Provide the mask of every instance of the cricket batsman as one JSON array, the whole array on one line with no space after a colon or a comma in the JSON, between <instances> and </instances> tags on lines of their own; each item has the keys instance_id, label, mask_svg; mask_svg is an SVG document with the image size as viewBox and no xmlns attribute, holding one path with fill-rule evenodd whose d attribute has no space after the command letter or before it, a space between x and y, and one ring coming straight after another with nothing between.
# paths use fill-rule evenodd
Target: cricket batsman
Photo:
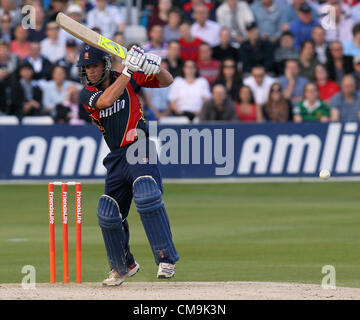
<instances>
[{"instance_id":1,"label":"cricket batsman","mask_svg":"<svg viewBox=\"0 0 360 320\"><path fill-rule=\"evenodd\" d=\"M142 163L131 164L127 161L126 154L127 149L138 139L146 139L147 151L152 146L148 137L148 129L136 93L142 87L156 88L169 86L173 81L172 75L160 66L161 58L156 55L144 52L140 47L134 46L128 51L126 58L122 61L123 69L121 73L111 70L111 55L89 45L85 45L80 52L78 63L82 80L85 85L80 94L80 101L94 122L101 131L110 150L103 163L107 170L104 195L100 197L97 210L98 223L101 229L107 253L110 270L108 277L103 281L103 285L108 286L121 285L127 277L133 276L141 268L130 251L129 240L129 226L127 220L132 198L139 214L154 256L158 268L157 277L166 279L174 276L175 270L175 264L179 257L173 242L168 215L162 200L163 187L160 173L156 164L150 164L147 156ZM140 129L146 133L140 136L135 132Z\"/></svg>"}]
</instances>

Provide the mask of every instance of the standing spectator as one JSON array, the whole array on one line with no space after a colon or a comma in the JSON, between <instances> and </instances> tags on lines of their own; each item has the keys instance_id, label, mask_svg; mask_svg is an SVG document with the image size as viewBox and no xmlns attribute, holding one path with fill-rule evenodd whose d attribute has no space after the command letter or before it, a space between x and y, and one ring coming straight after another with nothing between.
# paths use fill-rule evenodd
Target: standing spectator
<instances>
[{"instance_id":1,"label":"standing spectator","mask_svg":"<svg viewBox=\"0 0 360 320\"><path fill-rule=\"evenodd\" d=\"M289 30L293 33L295 41L294 46L297 49L299 49L303 41L312 39L311 33L313 28L319 24L313 17L312 11L310 6L305 2L300 6L298 13L298 18L290 23Z\"/></svg>"},{"instance_id":2,"label":"standing spectator","mask_svg":"<svg viewBox=\"0 0 360 320\"><path fill-rule=\"evenodd\" d=\"M17 69L19 62L19 60L16 55L12 54L9 49L9 44L3 41L0 41L0 83L6 80L8 76L9 76Z\"/></svg>"},{"instance_id":3,"label":"standing spectator","mask_svg":"<svg viewBox=\"0 0 360 320\"><path fill-rule=\"evenodd\" d=\"M281 27L284 23L283 14L283 10L275 3L271 0L260 0L254 1L251 7L256 22L259 28L260 34L262 39L268 40L274 43L278 40L281 34Z\"/></svg>"},{"instance_id":4,"label":"standing spectator","mask_svg":"<svg viewBox=\"0 0 360 320\"><path fill-rule=\"evenodd\" d=\"M191 25L189 22L185 21L180 24L179 30L181 37L179 40L180 48L180 57L183 61L188 60L198 61L198 48L202 41L201 39L193 37L191 34Z\"/></svg>"},{"instance_id":5,"label":"standing spectator","mask_svg":"<svg viewBox=\"0 0 360 320\"><path fill-rule=\"evenodd\" d=\"M46 28L47 22L45 13L43 7L39 4L34 2L33 6L35 15L35 27L33 30L32 28L28 29L28 36L27 40L30 42L40 42L46 38Z\"/></svg>"},{"instance_id":6,"label":"standing spectator","mask_svg":"<svg viewBox=\"0 0 360 320\"><path fill-rule=\"evenodd\" d=\"M191 121L200 114L201 109L204 102L211 97L209 85L207 80L199 76L195 61L187 60L184 63L181 75L175 79L170 89L169 98L170 106L171 110L174 115L183 115L188 117Z\"/></svg>"},{"instance_id":7,"label":"standing spectator","mask_svg":"<svg viewBox=\"0 0 360 320\"><path fill-rule=\"evenodd\" d=\"M204 102L199 117L199 121L233 121L237 120L237 117L233 101L227 96L225 87L221 84L213 85L212 92L212 98Z\"/></svg>"},{"instance_id":8,"label":"standing spectator","mask_svg":"<svg viewBox=\"0 0 360 320\"><path fill-rule=\"evenodd\" d=\"M325 103L329 104L331 99L334 95L340 91L340 87L338 85L335 81L329 80L328 75L328 73L325 66L321 64L317 64L315 68L315 78L319 93L319 95L320 99L324 101Z\"/></svg>"},{"instance_id":9,"label":"standing spectator","mask_svg":"<svg viewBox=\"0 0 360 320\"><path fill-rule=\"evenodd\" d=\"M294 103L301 101L304 90L304 86L309 81L305 78L299 76L299 64L298 60L290 59L285 62L285 74L277 79L284 91L284 97L291 100Z\"/></svg>"},{"instance_id":10,"label":"standing spectator","mask_svg":"<svg viewBox=\"0 0 360 320\"><path fill-rule=\"evenodd\" d=\"M284 32L283 32L280 38L280 46L275 50L274 57L275 62L274 63L274 68L275 72L277 75L281 75L284 73L285 63L287 60L292 59L298 59L299 55L298 51L294 48L294 39L293 35L290 31L286 31Z\"/></svg>"},{"instance_id":11,"label":"standing spectator","mask_svg":"<svg viewBox=\"0 0 360 320\"><path fill-rule=\"evenodd\" d=\"M32 66L34 70L34 74L33 78L36 80L43 79L50 80L52 70L53 66L51 62L43 56L41 54L40 42L30 42L29 51L29 56L25 57L24 61L29 62Z\"/></svg>"},{"instance_id":12,"label":"standing spectator","mask_svg":"<svg viewBox=\"0 0 360 320\"><path fill-rule=\"evenodd\" d=\"M214 21L209 20L209 10L206 5L201 4L194 7L194 17L196 22L191 26L191 33L193 37L198 38L207 43L212 47L217 46L220 42L219 36L220 32L220 27L218 23Z\"/></svg>"},{"instance_id":13,"label":"standing spectator","mask_svg":"<svg viewBox=\"0 0 360 320\"><path fill-rule=\"evenodd\" d=\"M329 46L328 42L325 39L325 32L324 28L319 25L320 26L315 26L312 31L312 36L315 46L315 50L316 56L319 62L326 65L327 59L330 53Z\"/></svg>"},{"instance_id":14,"label":"standing spectator","mask_svg":"<svg viewBox=\"0 0 360 320\"><path fill-rule=\"evenodd\" d=\"M56 64L64 67L66 71L67 75L67 79L77 82L80 82L79 72L79 68L77 66L77 62L79 53L78 48L76 42L72 39L68 39L66 43L66 52L65 57L57 61Z\"/></svg>"},{"instance_id":15,"label":"standing spectator","mask_svg":"<svg viewBox=\"0 0 360 320\"><path fill-rule=\"evenodd\" d=\"M288 122L293 120L292 106L292 102L284 97L281 85L276 82L271 85L267 102L262 106L262 111L263 117L266 121L273 122Z\"/></svg>"},{"instance_id":16,"label":"standing spectator","mask_svg":"<svg viewBox=\"0 0 360 320\"><path fill-rule=\"evenodd\" d=\"M237 97L239 90L242 85L242 80L237 68L237 65L235 60L227 58L227 59L222 60L219 75L212 85L221 84L226 88L227 94L231 99L235 101Z\"/></svg>"},{"instance_id":17,"label":"standing spectator","mask_svg":"<svg viewBox=\"0 0 360 320\"><path fill-rule=\"evenodd\" d=\"M247 39L247 33L246 26L254 21L254 17L252 12L248 5L246 1L230 0L225 0L216 10L216 16L217 20L221 27L226 27L230 29L231 33L232 39L240 43Z\"/></svg>"},{"instance_id":18,"label":"standing spectator","mask_svg":"<svg viewBox=\"0 0 360 320\"><path fill-rule=\"evenodd\" d=\"M258 66L254 66L251 72L251 76L244 79L244 84L249 87L252 91L255 99L255 103L260 106L264 104L267 101L271 85L276 81L272 78L266 74L264 67L260 65L256 65Z\"/></svg>"},{"instance_id":19,"label":"standing spectator","mask_svg":"<svg viewBox=\"0 0 360 320\"><path fill-rule=\"evenodd\" d=\"M160 25L153 25L149 33L150 35L149 39L145 44L144 42L143 48L146 53L149 52L155 54L159 56L163 59L165 59L167 55L167 44L164 40L163 35L163 27Z\"/></svg>"},{"instance_id":20,"label":"standing spectator","mask_svg":"<svg viewBox=\"0 0 360 320\"><path fill-rule=\"evenodd\" d=\"M238 119L242 122L262 122L262 117L261 108L255 104L254 96L252 91L250 87L243 85L239 90L237 98L235 102L235 107Z\"/></svg>"},{"instance_id":21,"label":"standing spectator","mask_svg":"<svg viewBox=\"0 0 360 320\"><path fill-rule=\"evenodd\" d=\"M0 39L8 43L10 43L13 39L14 38L13 33L13 29L11 26L11 18L9 14L6 13L1 16L0 17L0 21L1 25L0 30Z\"/></svg>"},{"instance_id":22,"label":"standing spectator","mask_svg":"<svg viewBox=\"0 0 360 320\"><path fill-rule=\"evenodd\" d=\"M157 5L153 13L149 18L147 26L147 30L151 30L152 26L155 25L165 26L168 23L169 13L171 9L172 5L172 0L158 0Z\"/></svg>"},{"instance_id":23,"label":"standing spectator","mask_svg":"<svg viewBox=\"0 0 360 320\"><path fill-rule=\"evenodd\" d=\"M344 56L342 43L338 41L335 41L330 44L330 55L327 62L326 66L329 73L329 77L333 80L340 84L343 76L346 74L353 72L353 57L345 55Z\"/></svg>"},{"instance_id":24,"label":"standing spectator","mask_svg":"<svg viewBox=\"0 0 360 320\"><path fill-rule=\"evenodd\" d=\"M234 47L231 41L231 36L230 29L223 27L220 32L220 43L219 45L214 47L213 50L213 58L217 60L221 61L228 58L233 59L237 62L239 62L239 56L238 49Z\"/></svg>"},{"instance_id":25,"label":"standing spectator","mask_svg":"<svg viewBox=\"0 0 360 320\"><path fill-rule=\"evenodd\" d=\"M66 93L68 89L72 82L66 79L66 70L61 66L56 66L52 73L52 79L45 84L43 88L43 104L45 113L54 116L56 115L56 105L62 103L65 99Z\"/></svg>"},{"instance_id":26,"label":"standing spectator","mask_svg":"<svg viewBox=\"0 0 360 320\"><path fill-rule=\"evenodd\" d=\"M360 56L356 57L355 57L353 61L354 71L352 74L355 80L356 84L356 89L359 90L360 90Z\"/></svg>"},{"instance_id":27,"label":"standing spectator","mask_svg":"<svg viewBox=\"0 0 360 320\"><path fill-rule=\"evenodd\" d=\"M169 17L168 22L164 27L164 42L168 42L172 40L179 40L181 36L179 31L179 27L181 20L181 12L177 9L173 9L169 11Z\"/></svg>"},{"instance_id":28,"label":"standing spectator","mask_svg":"<svg viewBox=\"0 0 360 320\"><path fill-rule=\"evenodd\" d=\"M29 55L30 49L29 50L30 43L26 40L27 38L27 29L22 28L22 25L18 25L15 29L14 34L14 40L11 41L10 46L10 52L16 55L22 60L27 56Z\"/></svg>"},{"instance_id":29,"label":"standing spectator","mask_svg":"<svg viewBox=\"0 0 360 320\"><path fill-rule=\"evenodd\" d=\"M352 20L350 15L345 15L347 14L343 13L339 4L333 4L332 7L335 11L335 25L330 28L326 28L326 41L330 42L337 41L347 41L352 39L352 34L353 20Z\"/></svg>"},{"instance_id":30,"label":"standing spectator","mask_svg":"<svg viewBox=\"0 0 360 320\"><path fill-rule=\"evenodd\" d=\"M96 7L88 12L87 17L87 24L89 28L99 28L101 35L111 39L116 31L124 31L125 25L122 19L118 8L110 4L108 4L108 0L96 0Z\"/></svg>"},{"instance_id":31,"label":"standing spectator","mask_svg":"<svg viewBox=\"0 0 360 320\"><path fill-rule=\"evenodd\" d=\"M166 68L173 77L174 78L180 75L180 74L182 67L182 61L180 58L180 46L179 42L175 40L171 40L168 44L167 57L164 61L168 62L167 63L167 68Z\"/></svg>"},{"instance_id":32,"label":"standing spectator","mask_svg":"<svg viewBox=\"0 0 360 320\"><path fill-rule=\"evenodd\" d=\"M272 71L273 69L274 56L273 47L270 41L260 39L259 31L255 22L254 22L247 26L248 38L240 47L240 59L242 62L242 68L243 72L251 72L252 68L256 65L260 65L264 66L265 70L268 72Z\"/></svg>"},{"instance_id":33,"label":"standing spectator","mask_svg":"<svg viewBox=\"0 0 360 320\"><path fill-rule=\"evenodd\" d=\"M354 56L352 57L360 56L360 23L355 25L354 26L352 29L353 40L344 41L343 44L344 53L345 55Z\"/></svg>"},{"instance_id":34,"label":"standing spectator","mask_svg":"<svg viewBox=\"0 0 360 320\"><path fill-rule=\"evenodd\" d=\"M65 43L60 40L59 35L59 28L55 21L52 21L48 23L47 24L46 30L47 38L43 39L40 44L41 48L41 54L46 58L52 63L54 63L58 60L63 58L65 55Z\"/></svg>"},{"instance_id":35,"label":"standing spectator","mask_svg":"<svg viewBox=\"0 0 360 320\"><path fill-rule=\"evenodd\" d=\"M337 93L331 100L330 105L331 121L360 121L360 93L356 89L356 85L355 80L352 75L345 75L342 80L341 85L341 92Z\"/></svg>"},{"instance_id":36,"label":"standing spectator","mask_svg":"<svg viewBox=\"0 0 360 320\"><path fill-rule=\"evenodd\" d=\"M300 67L299 75L311 81L315 81L315 66L319 63L317 59L316 60L314 42L311 40L307 40L302 43L300 51L299 65Z\"/></svg>"},{"instance_id":37,"label":"standing spectator","mask_svg":"<svg viewBox=\"0 0 360 320\"><path fill-rule=\"evenodd\" d=\"M301 122L315 121L316 122L320 121L321 122L328 122L330 114L329 106L321 100L319 98L318 90L316 84L312 82L305 84L303 97L302 101L298 102L294 108L293 112L294 114L294 122L298 123Z\"/></svg>"},{"instance_id":38,"label":"standing spectator","mask_svg":"<svg viewBox=\"0 0 360 320\"><path fill-rule=\"evenodd\" d=\"M201 43L199 47L199 58L197 62L197 67L199 71L200 76L201 76L208 80L210 87L218 75L219 73L220 66L220 62L214 59L212 59L212 50L209 44L205 43Z\"/></svg>"}]
</instances>

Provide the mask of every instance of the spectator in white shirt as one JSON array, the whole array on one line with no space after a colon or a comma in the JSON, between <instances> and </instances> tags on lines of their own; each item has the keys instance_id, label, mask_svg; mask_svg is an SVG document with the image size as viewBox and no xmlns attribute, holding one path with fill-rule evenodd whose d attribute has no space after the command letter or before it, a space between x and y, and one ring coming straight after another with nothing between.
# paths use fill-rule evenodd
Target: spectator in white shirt
<instances>
[{"instance_id":1,"label":"spectator in white shirt","mask_svg":"<svg viewBox=\"0 0 360 320\"><path fill-rule=\"evenodd\" d=\"M43 40L41 42L41 54L46 58L52 63L54 63L58 60L62 59L65 55L65 43L60 39L59 34L59 28L55 21L52 21L47 23L46 30L47 37Z\"/></svg>"},{"instance_id":2,"label":"spectator in white shirt","mask_svg":"<svg viewBox=\"0 0 360 320\"><path fill-rule=\"evenodd\" d=\"M266 103L268 99L270 87L276 80L267 75L263 66L257 65L252 68L251 75L244 80L244 84L250 87L254 96L256 105L262 105Z\"/></svg>"},{"instance_id":3,"label":"spectator in white shirt","mask_svg":"<svg viewBox=\"0 0 360 320\"><path fill-rule=\"evenodd\" d=\"M191 33L194 38L198 38L207 43L212 47L216 46L220 44L220 34L221 26L216 22L212 21L208 19L209 15L209 9L204 4L198 4L194 9L194 15L195 21L191 27Z\"/></svg>"},{"instance_id":4,"label":"spectator in white shirt","mask_svg":"<svg viewBox=\"0 0 360 320\"><path fill-rule=\"evenodd\" d=\"M170 89L169 95L168 97L172 113L179 116L183 115L188 117L192 121L194 117L199 115L204 102L211 97L211 94L209 84L207 80L199 76L198 70L195 62L191 60L186 60L183 66L181 76L176 77Z\"/></svg>"},{"instance_id":5,"label":"spectator in white shirt","mask_svg":"<svg viewBox=\"0 0 360 320\"><path fill-rule=\"evenodd\" d=\"M108 4L108 0L96 0L96 7L87 13L87 23L89 28L99 28L103 36L111 39L116 31L122 31L125 29L125 25L122 19L120 12L117 7L112 5Z\"/></svg>"},{"instance_id":6,"label":"spectator in white shirt","mask_svg":"<svg viewBox=\"0 0 360 320\"><path fill-rule=\"evenodd\" d=\"M353 21L350 15L348 15L341 10L341 6L338 4L333 4L332 7L335 11L335 26L331 26L331 28L326 29L326 41L331 42L335 41L339 41L343 42L345 41L352 40L352 33Z\"/></svg>"}]
</instances>

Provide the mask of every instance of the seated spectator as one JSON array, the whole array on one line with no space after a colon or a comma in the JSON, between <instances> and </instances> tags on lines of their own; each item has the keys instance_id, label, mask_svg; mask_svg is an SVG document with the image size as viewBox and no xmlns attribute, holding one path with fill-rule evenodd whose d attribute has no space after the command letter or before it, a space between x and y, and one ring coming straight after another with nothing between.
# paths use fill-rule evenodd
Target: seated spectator
<instances>
[{"instance_id":1,"label":"seated spectator","mask_svg":"<svg viewBox=\"0 0 360 320\"><path fill-rule=\"evenodd\" d=\"M247 39L247 33L246 26L254 21L254 17L252 12L248 4L244 1L230 0L225 0L216 10L216 17L218 22L221 27L225 27L231 30L231 34L232 40L241 43Z\"/></svg>"},{"instance_id":2,"label":"seated spectator","mask_svg":"<svg viewBox=\"0 0 360 320\"><path fill-rule=\"evenodd\" d=\"M167 55L167 44L164 40L163 35L163 27L160 25L153 25L150 30L149 33L149 40L143 44L143 48L145 52L149 52L155 54L159 56L163 59L165 59Z\"/></svg>"},{"instance_id":3,"label":"seated spectator","mask_svg":"<svg viewBox=\"0 0 360 320\"><path fill-rule=\"evenodd\" d=\"M315 66L319 63L317 59L316 60L314 42L311 40L307 40L302 43L300 51L299 65L300 69L299 71L299 75L311 81L315 81Z\"/></svg>"},{"instance_id":4,"label":"seated spectator","mask_svg":"<svg viewBox=\"0 0 360 320\"><path fill-rule=\"evenodd\" d=\"M265 40L268 40L274 43L277 42L280 37L281 32L281 28L284 22L284 17L282 8L277 5L273 0L262 0L258 1L254 1L251 6L251 9L256 21L257 25L258 25L261 38Z\"/></svg>"},{"instance_id":5,"label":"seated spectator","mask_svg":"<svg viewBox=\"0 0 360 320\"><path fill-rule=\"evenodd\" d=\"M335 13L335 24L330 27L326 29L326 41L330 42L337 41L347 41L352 39L352 33L353 21L351 18L351 16L345 13L341 10L341 6L338 4L332 4L332 7Z\"/></svg>"},{"instance_id":6,"label":"seated spectator","mask_svg":"<svg viewBox=\"0 0 360 320\"><path fill-rule=\"evenodd\" d=\"M327 62L326 67L329 73L329 78L334 81L336 81L340 85L342 78L345 74L353 73L353 58L350 56L344 55L343 51L343 47L340 41L335 41L330 44L330 54Z\"/></svg>"},{"instance_id":7,"label":"seated spectator","mask_svg":"<svg viewBox=\"0 0 360 320\"><path fill-rule=\"evenodd\" d=\"M328 79L328 73L325 66L321 64L317 64L315 68L315 78L317 86L319 91L319 95L320 99L324 101L327 104L329 104L331 99L336 93L340 91L340 88L337 83L333 81Z\"/></svg>"},{"instance_id":8,"label":"seated spectator","mask_svg":"<svg viewBox=\"0 0 360 320\"><path fill-rule=\"evenodd\" d=\"M284 32L283 32L280 38L280 46L275 50L274 57L275 62L274 64L274 68L275 72L277 75L281 75L284 73L285 63L287 60L292 59L298 59L299 55L298 51L294 48L294 39L293 35L290 31L286 31Z\"/></svg>"},{"instance_id":9,"label":"seated spectator","mask_svg":"<svg viewBox=\"0 0 360 320\"><path fill-rule=\"evenodd\" d=\"M92 28L96 27L100 29L100 34L105 37L111 39L116 31L122 31L125 29L125 25L120 13L118 7L108 4L108 0L97 0L95 3L95 7L87 13L87 23L88 27L92 29Z\"/></svg>"},{"instance_id":10,"label":"seated spectator","mask_svg":"<svg viewBox=\"0 0 360 320\"><path fill-rule=\"evenodd\" d=\"M168 98L171 86L161 88L143 88L144 96L145 103L148 108L147 113L147 120L158 120L165 116L168 116L172 113L169 107L169 103ZM161 62L161 67L168 70L168 64L165 60Z\"/></svg>"},{"instance_id":11,"label":"seated spectator","mask_svg":"<svg viewBox=\"0 0 360 320\"><path fill-rule=\"evenodd\" d=\"M226 59L221 62L221 65L219 75L216 80L215 80L213 85L220 84L224 85L226 89L227 95L234 101L235 101L238 95L239 90L242 85L242 80L237 68L236 61L232 59Z\"/></svg>"},{"instance_id":12,"label":"seated spectator","mask_svg":"<svg viewBox=\"0 0 360 320\"><path fill-rule=\"evenodd\" d=\"M262 122L262 116L261 109L255 102L253 93L250 87L243 85L239 90L237 98L235 102L235 107L237 115L238 120L242 122Z\"/></svg>"},{"instance_id":13,"label":"seated spectator","mask_svg":"<svg viewBox=\"0 0 360 320\"><path fill-rule=\"evenodd\" d=\"M174 78L180 75L180 74L182 67L182 61L180 58L180 46L179 42L175 40L172 40L168 43L167 58L162 61L167 61L167 69L173 77Z\"/></svg>"},{"instance_id":14,"label":"seated spectator","mask_svg":"<svg viewBox=\"0 0 360 320\"><path fill-rule=\"evenodd\" d=\"M170 88L169 97L170 107L173 115L183 115L188 117L191 121L200 114L201 109L204 102L211 97L209 85L207 80L199 76L195 61L190 60L186 60L183 66L181 75L175 79Z\"/></svg>"},{"instance_id":15,"label":"seated spectator","mask_svg":"<svg viewBox=\"0 0 360 320\"><path fill-rule=\"evenodd\" d=\"M262 107L262 114L265 121L272 122L288 122L293 120L293 116L292 109L293 108L291 100L285 98L282 89L281 85L276 82L271 85L269 93L269 97L266 103Z\"/></svg>"},{"instance_id":16,"label":"seated spectator","mask_svg":"<svg viewBox=\"0 0 360 320\"><path fill-rule=\"evenodd\" d=\"M342 80L341 85L341 92L337 93L332 99L330 103L330 107L331 121L360 121L360 92L356 91L356 87L355 80L352 75L345 75Z\"/></svg>"},{"instance_id":17,"label":"seated spectator","mask_svg":"<svg viewBox=\"0 0 360 320\"><path fill-rule=\"evenodd\" d=\"M179 40L181 36L179 31L179 27L181 22L181 12L177 9L170 9L169 14L168 22L164 27L164 42L168 42L172 40Z\"/></svg>"},{"instance_id":18,"label":"seated spectator","mask_svg":"<svg viewBox=\"0 0 360 320\"><path fill-rule=\"evenodd\" d=\"M269 41L260 39L259 31L256 24L252 23L253 24L247 25L248 39L241 45L240 50L240 59L242 62L242 71L245 73L251 72L252 68L256 65L263 65L266 71L269 72L273 70L274 54L272 45Z\"/></svg>"},{"instance_id":19,"label":"seated spectator","mask_svg":"<svg viewBox=\"0 0 360 320\"><path fill-rule=\"evenodd\" d=\"M298 18L290 23L289 30L293 33L295 42L294 43L294 47L299 50L302 42L306 40L311 40L312 36L311 34L312 30L315 26L319 25L318 20L314 19L311 8L305 1L299 8L298 14Z\"/></svg>"},{"instance_id":20,"label":"seated spectator","mask_svg":"<svg viewBox=\"0 0 360 320\"><path fill-rule=\"evenodd\" d=\"M1 40L6 42L9 43L14 39L13 29L11 26L11 18L9 14L8 13L4 13L1 17L0 15L0 38Z\"/></svg>"},{"instance_id":21,"label":"seated spectator","mask_svg":"<svg viewBox=\"0 0 360 320\"><path fill-rule=\"evenodd\" d=\"M57 60L62 59L65 55L65 43L60 39L59 34L59 28L55 20L47 23L46 31L47 37L40 42L41 50L41 55L48 59L51 63L55 63Z\"/></svg>"},{"instance_id":22,"label":"seated spectator","mask_svg":"<svg viewBox=\"0 0 360 320\"><path fill-rule=\"evenodd\" d=\"M30 42L29 51L29 56L25 57L24 61L29 62L32 66L34 70L34 77L32 77L36 80L43 79L50 80L53 66L51 62L47 59L41 55L41 50L40 43L38 42Z\"/></svg>"},{"instance_id":23,"label":"seated spectator","mask_svg":"<svg viewBox=\"0 0 360 320\"><path fill-rule=\"evenodd\" d=\"M284 93L284 98L292 100L293 104L301 101L303 94L305 84L309 81L305 78L299 76L299 64L298 60L290 59L285 62L285 70L284 75L279 77L278 81L283 89Z\"/></svg>"},{"instance_id":24,"label":"seated spectator","mask_svg":"<svg viewBox=\"0 0 360 320\"><path fill-rule=\"evenodd\" d=\"M157 25L163 26L163 27L168 23L169 13L172 7L172 0L158 0L157 2L157 6L150 17L149 18L147 26L147 30L151 30L152 26ZM148 35L150 38L150 33Z\"/></svg>"},{"instance_id":25,"label":"seated spectator","mask_svg":"<svg viewBox=\"0 0 360 320\"><path fill-rule=\"evenodd\" d=\"M52 76L52 80L48 81L44 84L43 91L43 102L44 110L46 114L50 114L51 116L55 116L56 112L56 108L55 108L57 104L61 104L65 99L66 93L68 89L72 82L66 79L66 71L63 67L58 65L53 69Z\"/></svg>"},{"instance_id":26,"label":"seated spectator","mask_svg":"<svg viewBox=\"0 0 360 320\"><path fill-rule=\"evenodd\" d=\"M214 4L208 1L204 0L192 0L188 1L184 0L186 1L181 1L182 3L185 2L182 7L183 14L185 19L192 22L192 23L195 21L194 16L194 9L197 5L201 4L206 5L209 11L209 19L215 21L216 21L215 14L215 8Z\"/></svg>"},{"instance_id":27,"label":"seated spectator","mask_svg":"<svg viewBox=\"0 0 360 320\"><path fill-rule=\"evenodd\" d=\"M260 106L264 104L268 99L269 91L271 86L276 80L272 78L266 74L264 67L260 65L257 66L254 66L251 72L251 76L244 79L244 84L250 88L255 98L255 103Z\"/></svg>"},{"instance_id":28,"label":"seated spectator","mask_svg":"<svg viewBox=\"0 0 360 320\"><path fill-rule=\"evenodd\" d=\"M350 12L352 20L355 24L359 23L360 21L360 4L359 2L357 3L351 7L351 12Z\"/></svg>"},{"instance_id":29,"label":"seated spectator","mask_svg":"<svg viewBox=\"0 0 360 320\"><path fill-rule=\"evenodd\" d=\"M181 37L179 40L180 48L180 57L183 61L188 60L198 61L198 50L199 46L202 42L202 40L198 38L194 38L191 34L191 25L189 22L185 21L180 24L179 30Z\"/></svg>"},{"instance_id":30,"label":"seated spectator","mask_svg":"<svg viewBox=\"0 0 360 320\"><path fill-rule=\"evenodd\" d=\"M64 58L57 61L56 64L64 67L67 73L67 79L77 82L80 82L79 72L79 68L77 67L77 63L79 51L77 46L75 40L69 39L66 43L66 54Z\"/></svg>"},{"instance_id":31,"label":"seated spectator","mask_svg":"<svg viewBox=\"0 0 360 320\"><path fill-rule=\"evenodd\" d=\"M354 72L352 74L355 80L356 84L356 89L359 90L360 90L360 56L357 57L356 58L355 56L353 65L354 67Z\"/></svg>"},{"instance_id":32,"label":"seated spectator","mask_svg":"<svg viewBox=\"0 0 360 320\"><path fill-rule=\"evenodd\" d=\"M51 0L51 4L48 10L47 9L47 14L49 21L55 21L56 19L57 14L60 12L65 12L66 10L68 0Z\"/></svg>"},{"instance_id":33,"label":"seated spectator","mask_svg":"<svg viewBox=\"0 0 360 320\"><path fill-rule=\"evenodd\" d=\"M353 40L344 41L343 44L344 54L347 55L354 57L359 56L360 56L360 23L355 25L354 26L352 29Z\"/></svg>"},{"instance_id":34,"label":"seated spectator","mask_svg":"<svg viewBox=\"0 0 360 320\"><path fill-rule=\"evenodd\" d=\"M208 80L210 87L217 77L219 73L220 66L220 62L214 59L212 59L212 50L210 46L206 43L202 43L199 47L199 57L197 63L197 67L199 71L200 76L201 76Z\"/></svg>"},{"instance_id":35,"label":"seated spectator","mask_svg":"<svg viewBox=\"0 0 360 320\"><path fill-rule=\"evenodd\" d=\"M34 9L35 17L35 27L33 30L32 28L28 29L28 36L27 40L30 42L40 42L46 38L46 28L47 22L46 15L43 8L40 4L35 2L32 5Z\"/></svg>"},{"instance_id":36,"label":"seated spectator","mask_svg":"<svg viewBox=\"0 0 360 320\"><path fill-rule=\"evenodd\" d=\"M299 17L299 10L301 6L304 2L308 4L306 0L293 0L291 1L286 1L289 3L284 6L283 14L284 16L284 23L282 27L282 31L287 31L291 22L298 19ZM315 6L311 7L311 11L314 18L316 19L318 18L317 11Z\"/></svg>"},{"instance_id":37,"label":"seated spectator","mask_svg":"<svg viewBox=\"0 0 360 320\"><path fill-rule=\"evenodd\" d=\"M84 16L84 11L80 5L74 4L70 4L67 9L66 13L69 17L78 22L83 24L84 19L85 15ZM63 29L61 27L59 34L59 36L64 43L65 43L69 40L71 40L75 41L78 46L81 46L83 43L83 41L75 37Z\"/></svg>"},{"instance_id":38,"label":"seated spectator","mask_svg":"<svg viewBox=\"0 0 360 320\"><path fill-rule=\"evenodd\" d=\"M214 47L213 50L213 59L215 59L219 61L221 61L228 58L233 59L237 62L239 62L239 57L238 48L234 47L231 41L231 38L230 29L223 27L220 32L220 43L219 45Z\"/></svg>"},{"instance_id":39,"label":"seated spectator","mask_svg":"<svg viewBox=\"0 0 360 320\"><path fill-rule=\"evenodd\" d=\"M199 121L233 121L237 120L237 117L233 101L227 96L225 87L221 84L213 85L212 92L212 98L204 102L199 117Z\"/></svg>"},{"instance_id":40,"label":"seated spectator","mask_svg":"<svg viewBox=\"0 0 360 320\"><path fill-rule=\"evenodd\" d=\"M18 56L20 60L22 60L27 56L29 55L29 48L30 44L27 40L26 42L27 36L27 29L22 28L22 25L18 25L15 29L14 34L14 40L11 41L10 46L10 52Z\"/></svg>"},{"instance_id":41,"label":"seated spectator","mask_svg":"<svg viewBox=\"0 0 360 320\"><path fill-rule=\"evenodd\" d=\"M33 80L34 71L31 65L26 62L22 62L19 67L18 75L14 76L9 86L10 95L11 99L10 98L11 103L9 109L9 114L20 116L25 115L42 115L42 91L37 84L37 82Z\"/></svg>"},{"instance_id":42,"label":"seated spectator","mask_svg":"<svg viewBox=\"0 0 360 320\"><path fill-rule=\"evenodd\" d=\"M79 125L86 124L86 122L92 122L88 114L85 110L80 103L80 90L76 85L72 84L67 89L64 102L56 105L56 109L55 120L58 123L68 123L72 125Z\"/></svg>"},{"instance_id":43,"label":"seated spectator","mask_svg":"<svg viewBox=\"0 0 360 320\"><path fill-rule=\"evenodd\" d=\"M209 10L206 5L200 4L194 8L194 17L196 22L193 23L191 27L191 33L194 38L198 38L207 43L212 47L217 46L220 42L219 36L220 32L220 26L217 22L209 20Z\"/></svg>"},{"instance_id":44,"label":"seated spectator","mask_svg":"<svg viewBox=\"0 0 360 320\"><path fill-rule=\"evenodd\" d=\"M302 101L298 102L295 106L293 110L294 116L294 122L307 122L312 121L319 122L317 121L324 122L328 122L329 120L330 112L329 107L324 101L320 100L317 87L315 83L310 82L305 85L303 97Z\"/></svg>"},{"instance_id":45,"label":"seated spectator","mask_svg":"<svg viewBox=\"0 0 360 320\"><path fill-rule=\"evenodd\" d=\"M18 57L10 52L9 46L8 42L0 41L0 84L2 81L6 81L7 77L11 75L17 68L19 63L19 61Z\"/></svg>"},{"instance_id":46,"label":"seated spectator","mask_svg":"<svg viewBox=\"0 0 360 320\"><path fill-rule=\"evenodd\" d=\"M6 13L10 15L12 23L12 27L15 28L15 26L21 23L21 19L22 17L20 5L18 6L16 5L20 3L17 3L13 0L2 0L0 3L0 16L1 16Z\"/></svg>"},{"instance_id":47,"label":"seated spectator","mask_svg":"<svg viewBox=\"0 0 360 320\"><path fill-rule=\"evenodd\" d=\"M325 39L325 30L323 27L319 26L315 26L312 31L312 37L314 42L315 48L316 57L319 62L323 64L325 64L330 53L329 45L327 41Z\"/></svg>"}]
</instances>

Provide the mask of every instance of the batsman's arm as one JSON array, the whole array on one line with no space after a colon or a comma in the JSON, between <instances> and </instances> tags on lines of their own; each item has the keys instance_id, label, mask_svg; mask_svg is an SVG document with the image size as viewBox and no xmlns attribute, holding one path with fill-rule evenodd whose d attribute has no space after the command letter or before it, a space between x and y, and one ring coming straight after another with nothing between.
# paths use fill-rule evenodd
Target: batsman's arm
<instances>
[{"instance_id":1,"label":"batsman's arm","mask_svg":"<svg viewBox=\"0 0 360 320\"><path fill-rule=\"evenodd\" d=\"M160 67L160 71L157 75L156 73L156 77L159 83L159 87L162 88L162 87L166 87L170 86L173 82L174 80L171 74L165 69Z\"/></svg>"}]
</instances>

